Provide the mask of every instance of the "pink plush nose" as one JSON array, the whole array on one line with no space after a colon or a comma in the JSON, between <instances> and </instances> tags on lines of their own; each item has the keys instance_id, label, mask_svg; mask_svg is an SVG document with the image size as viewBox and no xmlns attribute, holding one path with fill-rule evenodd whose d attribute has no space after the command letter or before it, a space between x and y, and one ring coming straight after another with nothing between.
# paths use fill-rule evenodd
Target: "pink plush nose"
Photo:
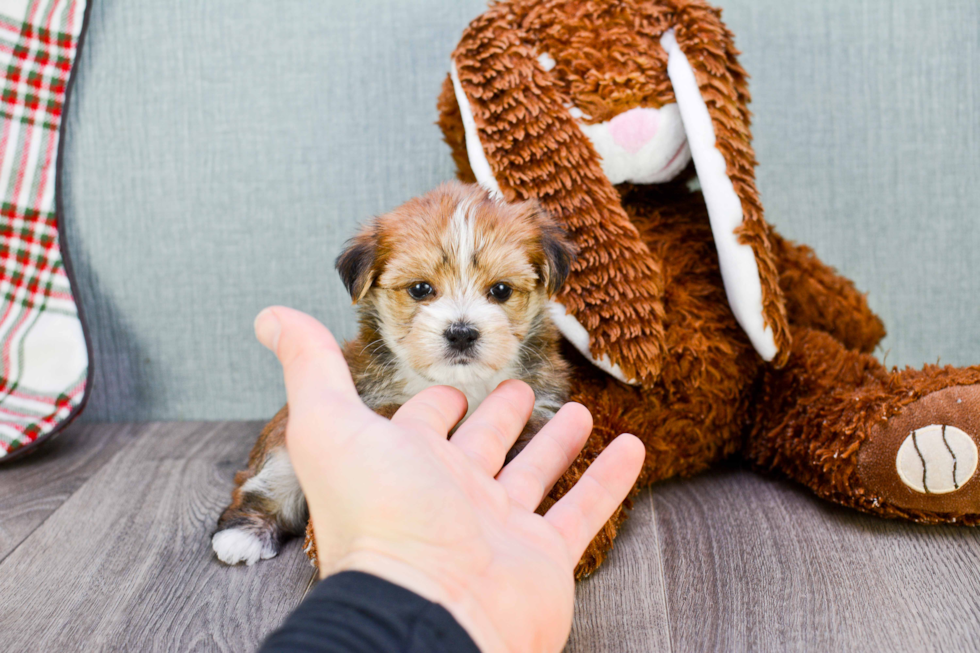
<instances>
[{"instance_id":1,"label":"pink plush nose","mask_svg":"<svg viewBox=\"0 0 980 653\"><path fill-rule=\"evenodd\" d=\"M634 108L617 116L610 121L608 127L610 134L616 143L629 152L634 154L655 136L659 125L659 110L650 108Z\"/></svg>"}]
</instances>

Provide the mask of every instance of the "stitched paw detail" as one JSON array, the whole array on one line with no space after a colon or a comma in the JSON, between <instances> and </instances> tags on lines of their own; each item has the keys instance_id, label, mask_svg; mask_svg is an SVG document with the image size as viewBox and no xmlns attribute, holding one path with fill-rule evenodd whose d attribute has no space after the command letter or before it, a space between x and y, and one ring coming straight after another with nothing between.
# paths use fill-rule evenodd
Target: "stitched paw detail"
<instances>
[{"instance_id":1,"label":"stitched paw detail","mask_svg":"<svg viewBox=\"0 0 980 653\"><path fill-rule=\"evenodd\" d=\"M945 494L957 491L971 479L976 471L978 460L978 448L972 437L957 427L943 424L932 424L912 431L903 442L896 457L896 470L903 483L912 490L925 494Z\"/></svg>"},{"instance_id":2,"label":"stitched paw detail","mask_svg":"<svg viewBox=\"0 0 980 653\"><path fill-rule=\"evenodd\" d=\"M856 470L867 510L909 518L924 523L957 523L980 524L980 482L977 471L980 454L980 383L949 387L929 393L902 407L900 411L870 427L858 453ZM949 374L944 369L935 374Z\"/></svg>"}]
</instances>

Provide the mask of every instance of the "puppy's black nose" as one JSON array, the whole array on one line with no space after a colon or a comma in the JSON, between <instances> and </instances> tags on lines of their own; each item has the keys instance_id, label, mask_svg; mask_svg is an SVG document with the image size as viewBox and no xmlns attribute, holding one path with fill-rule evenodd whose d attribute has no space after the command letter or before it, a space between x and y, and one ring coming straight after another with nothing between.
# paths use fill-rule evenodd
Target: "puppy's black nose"
<instances>
[{"instance_id":1,"label":"puppy's black nose","mask_svg":"<svg viewBox=\"0 0 980 653\"><path fill-rule=\"evenodd\" d=\"M461 353L468 351L475 344L479 337L479 331L470 324L462 323L454 323L449 326L443 334L450 348L455 351Z\"/></svg>"}]
</instances>

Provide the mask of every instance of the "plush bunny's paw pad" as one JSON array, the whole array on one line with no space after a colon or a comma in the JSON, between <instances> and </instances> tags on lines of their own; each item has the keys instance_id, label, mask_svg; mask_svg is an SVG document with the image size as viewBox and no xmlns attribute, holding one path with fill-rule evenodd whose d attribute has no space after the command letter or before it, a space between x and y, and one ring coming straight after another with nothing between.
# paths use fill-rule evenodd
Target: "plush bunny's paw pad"
<instances>
[{"instance_id":1,"label":"plush bunny's paw pad","mask_svg":"<svg viewBox=\"0 0 980 653\"><path fill-rule=\"evenodd\" d=\"M240 528L231 528L217 532L212 538L212 546L219 560L231 566L243 562L249 567L260 559L268 559L274 557L278 552L271 540L263 541L263 539L254 533Z\"/></svg>"},{"instance_id":2,"label":"plush bunny's paw pad","mask_svg":"<svg viewBox=\"0 0 980 653\"><path fill-rule=\"evenodd\" d=\"M955 426L933 424L912 431L900 446L896 459L896 471L906 486L917 492L925 494L945 494L959 490L972 478L977 468L978 456L977 444L971 436Z\"/></svg>"},{"instance_id":3,"label":"plush bunny's paw pad","mask_svg":"<svg viewBox=\"0 0 980 653\"><path fill-rule=\"evenodd\" d=\"M907 406L897 415L875 427L862 447L858 460L858 474L875 502L921 513L926 521L957 521L960 517L980 515L980 481L976 472L980 455L980 386L954 386L927 395Z\"/></svg>"}]
</instances>

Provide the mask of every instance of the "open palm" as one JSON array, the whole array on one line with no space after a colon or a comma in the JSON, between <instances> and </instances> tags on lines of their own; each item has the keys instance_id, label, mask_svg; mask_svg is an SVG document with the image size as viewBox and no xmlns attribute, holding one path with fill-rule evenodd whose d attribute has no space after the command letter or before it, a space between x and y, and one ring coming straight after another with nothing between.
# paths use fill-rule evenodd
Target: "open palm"
<instances>
[{"instance_id":1,"label":"open palm","mask_svg":"<svg viewBox=\"0 0 980 653\"><path fill-rule=\"evenodd\" d=\"M290 411L286 439L288 452L309 504L322 576L349 569L368 572L401 585L447 608L483 650L560 651L570 631L574 593L573 569L589 542L626 496L638 475L644 454L643 445L633 436L620 436L599 457L574 487L542 517L533 511L575 457L591 431L591 416L583 406L568 403L531 441L517 457L503 468L505 455L519 435L533 408L533 391L521 381L507 381L497 388L456 431L447 437L467 411L465 396L450 387L432 387L410 400L388 421L361 403L340 350L330 333L312 317L278 306L262 313L255 323L259 339L277 354L283 366Z\"/></svg>"}]
</instances>

